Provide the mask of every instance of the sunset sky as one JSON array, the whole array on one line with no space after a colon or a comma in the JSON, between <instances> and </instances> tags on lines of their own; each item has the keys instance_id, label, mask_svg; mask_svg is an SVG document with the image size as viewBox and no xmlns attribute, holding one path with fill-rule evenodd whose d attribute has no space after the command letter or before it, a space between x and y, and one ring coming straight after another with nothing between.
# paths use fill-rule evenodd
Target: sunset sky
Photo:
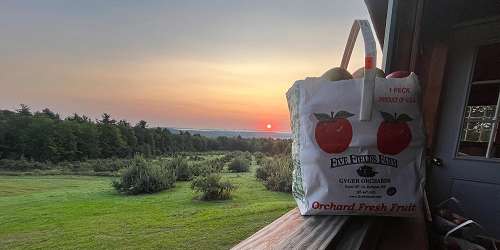
<instances>
[{"instance_id":1,"label":"sunset sky","mask_svg":"<svg viewBox=\"0 0 500 250\"><path fill-rule=\"evenodd\" d=\"M151 126L167 126L185 128L211 128L257 130L266 130L267 124L272 124L272 131L289 131L289 120L285 93L294 81L309 76L318 76L331 67L338 66L352 21L356 18L369 19L363 0L287 1L239 1L235 0L219 1L117 1L90 0L78 1L8 1L0 1L0 109L15 109L21 102L37 110L47 107L65 116L74 112L96 118L106 111L116 119L125 119L134 123L141 119L147 120ZM355 69L361 66L363 47L359 42L349 68Z\"/></svg>"}]
</instances>

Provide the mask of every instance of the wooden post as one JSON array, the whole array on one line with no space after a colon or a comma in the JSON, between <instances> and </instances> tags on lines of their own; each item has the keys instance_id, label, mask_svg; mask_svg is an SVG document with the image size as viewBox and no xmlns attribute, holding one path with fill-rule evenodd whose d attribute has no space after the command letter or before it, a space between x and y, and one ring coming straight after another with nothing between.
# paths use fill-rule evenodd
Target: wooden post
<instances>
[{"instance_id":1,"label":"wooden post","mask_svg":"<svg viewBox=\"0 0 500 250\"><path fill-rule=\"evenodd\" d=\"M426 64L427 74L423 78L423 99L422 106L424 117L424 122L427 135L427 146L432 152L434 148L435 138L435 132L437 128L441 93L444 79L446 62L447 61L448 47L445 43L440 42L436 42L432 47L430 55L427 59L420 62L420 63Z\"/></svg>"}]
</instances>

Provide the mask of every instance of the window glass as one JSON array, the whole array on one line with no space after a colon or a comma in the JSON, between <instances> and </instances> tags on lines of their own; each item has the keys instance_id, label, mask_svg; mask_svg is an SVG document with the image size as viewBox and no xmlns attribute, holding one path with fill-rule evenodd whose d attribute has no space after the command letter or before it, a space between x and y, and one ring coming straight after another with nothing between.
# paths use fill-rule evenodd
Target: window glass
<instances>
[{"instance_id":1,"label":"window glass","mask_svg":"<svg viewBox=\"0 0 500 250\"><path fill-rule=\"evenodd\" d=\"M458 151L458 156L477 156L489 158L500 158L500 137L498 120L500 105L500 44L492 44L494 45L483 46L478 49L475 66L468 98L464 114L463 123Z\"/></svg>"},{"instance_id":2,"label":"window glass","mask_svg":"<svg viewBox=\"0 0 500 250\"><path fill-rule=\"evenodd\" d=\"M496 80L500 79L500 48L499 44L493 44L491 45L483 46L479 48L477 55L476 64L474 70L473 82L474 81Z\"/></svg>"}]
</instances>

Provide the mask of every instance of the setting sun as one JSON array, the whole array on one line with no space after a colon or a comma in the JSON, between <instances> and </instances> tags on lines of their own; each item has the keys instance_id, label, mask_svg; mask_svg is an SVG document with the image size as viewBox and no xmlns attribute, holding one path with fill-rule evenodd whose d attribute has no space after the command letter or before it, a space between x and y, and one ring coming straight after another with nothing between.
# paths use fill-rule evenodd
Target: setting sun
<instances>
[{"instance_id":1,"label":"setting sun","mask_svg":"<svg viewBox=\"0 0 500 250\"><path fill-rule=\"evenodd\" d=\"M272 125L271 124L267 124L266 127L267 129L271 129L272 127Z\"/></svg>"}]
</instances>

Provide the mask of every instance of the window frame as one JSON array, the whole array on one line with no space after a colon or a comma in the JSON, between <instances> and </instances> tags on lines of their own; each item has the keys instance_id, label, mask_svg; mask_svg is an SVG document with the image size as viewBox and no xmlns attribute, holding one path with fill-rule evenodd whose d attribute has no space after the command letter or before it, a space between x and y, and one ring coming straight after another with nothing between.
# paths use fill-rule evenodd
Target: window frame
<instances>
[{"instance_id":1,"label":"window frame","mask_svg":"<svg viewBox=\"0 0 500 250\"><path fill-rule=\"evenodd\" d=\"M491 132L489 136L488 143L486 150L486 154L483 156L468 156L459 154L460 145L462 142L462 132L464 132L464 125L468 123L466 115L471 90L473 85L484 84L493 84L500 83L500 79L496 79L481 81L472 81L474 76L475 68L477 64L477 57L479 49L482 46L498 43L500 47L500 41L496 41L483 44L477 44L474 50L473 62L470 68L468 79L468 87L467 87L465 99L462 106L462 110L461 123L459 134L456 145L455 144L454 157L455 159L474 160L478 160L492 162L500 162L500 156L496 157L491 157L491 152L493 148L494 140L497 134L500 129L500 87L498 91L497 101L496 105L490 105L495 107L494 115L490 123L492 124ZM490 106L489 104L484 106Z\"/></svg>"}]
</instances>

